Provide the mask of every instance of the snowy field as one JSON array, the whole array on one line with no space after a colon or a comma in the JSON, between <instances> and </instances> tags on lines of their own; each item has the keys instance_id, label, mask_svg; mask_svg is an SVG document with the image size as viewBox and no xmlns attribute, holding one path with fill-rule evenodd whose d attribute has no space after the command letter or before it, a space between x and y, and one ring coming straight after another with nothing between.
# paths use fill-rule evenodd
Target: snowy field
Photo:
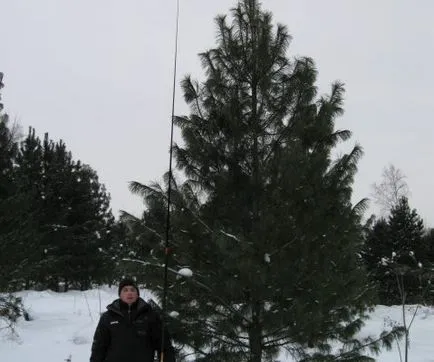
<instances>
[{"instance_id":1,"label":"snowy field","mask_svg":"<svg viewBox=\"0 0 434 362\"><path fill-rule=\"evenodd\" d=\"M84 292L73 291L59 294L50 291L40 292L28 291L18 293L33 318L31 322L20 321L16 330L18 337L2 332L0 336L0 362L23 362L27 361L40 362L62 362L71 357L71 362L80 362L89 361L89 357L92 338L99 316L100 306L105 311L105 306L117 297L116 288L111 289L103 288L103 289ZM434 362L434 345L433 341L434 323L434 308L420 307L410 332L411 344L409 355L409 362ZM401 321L401 311L399 307L390 307L378 306L363 331L363 335L371 333L377 335L382 329L384 325ZM395 346L393 351L381 353L376 360L382 362L400 362L398 350ZM142 290L141 295L147 300L151 295ZM282 357L280 362L291 362L293 359Z\"/></svg>"}]
</instances>

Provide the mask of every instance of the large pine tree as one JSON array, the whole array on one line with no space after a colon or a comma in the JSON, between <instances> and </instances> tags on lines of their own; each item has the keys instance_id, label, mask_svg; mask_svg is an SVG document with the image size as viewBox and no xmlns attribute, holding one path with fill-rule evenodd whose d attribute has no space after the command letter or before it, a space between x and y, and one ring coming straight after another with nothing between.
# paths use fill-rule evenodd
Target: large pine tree
<instances>
[{"instance_id":1,"label":"large pine tree","mask_svg":"<svg viewBox=\"0 0 434 362\"><path fill-rule=\"evenodd\" d=\"M168 309L180 312L179 317L171 320L171 326L179 343L189 344L204 361L246 361L257 362L274 357L282 345L298 356L299 360L313 358L320 359L332 354L330 342L339 340L345 347L337 352L344 360L361 360L362 343L353 337L361 327L363 316L370 301L370 293L359 254L362 242L360 220L365 203L351 204L352 183L362 151L358 145L338 159L333 159L331 153L338 143L351 137L349 131L335 131L334 120L343 113L343 85L338 82L332 85L330 95L317 98L316 71L313 61L308 58L289 60L286 55L290 38L284 25L273 29L271 13L263 12L255 0L243 0L232 12L234 21L229 25L225 16L217 17L218 34L216 47L200 55L207 78L202 84L187 77L182 83L184 97L191 109L191 115L176 118L176 124L181 128L184 145L174 147L178 167L188 179L180 186L172 179L173 198L171 240L174 247ZM161 295L161 243L164 239L167 188L162 186L131 183L131 190L144 196L148 209L140 222L131 223L148 244L143 265L151 288ZM194 278L184 279L175 269L184 267L193 268ZM311 358L307 347L313 347L318 354Z\"/></svg>"}]
</instances>

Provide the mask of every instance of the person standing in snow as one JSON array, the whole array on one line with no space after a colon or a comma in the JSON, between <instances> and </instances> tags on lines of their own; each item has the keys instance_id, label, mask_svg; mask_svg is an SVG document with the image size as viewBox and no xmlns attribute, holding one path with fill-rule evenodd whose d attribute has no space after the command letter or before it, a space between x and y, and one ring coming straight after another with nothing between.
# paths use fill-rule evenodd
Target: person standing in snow
<instances>
[{"instance_id":1,"label":"person standing in snow","mask_svg":"<svg viewBox=\"0 0 434 362\"><path fill-rule=\"evenodd\" d=\"M126 279L121 281L118 291L119 299L114 300L111 304L107 306L107 310L101 316L95 332L91 350L90 362L154 362L155 352L158 352L158 362L160 360L162 329L162 323L158 313L147 303L140 297L139 290L137 286L133 280ZM165 330L165 341L164 362L175 362L175 353L168 334Z\"/></svg>"}]
</instances>

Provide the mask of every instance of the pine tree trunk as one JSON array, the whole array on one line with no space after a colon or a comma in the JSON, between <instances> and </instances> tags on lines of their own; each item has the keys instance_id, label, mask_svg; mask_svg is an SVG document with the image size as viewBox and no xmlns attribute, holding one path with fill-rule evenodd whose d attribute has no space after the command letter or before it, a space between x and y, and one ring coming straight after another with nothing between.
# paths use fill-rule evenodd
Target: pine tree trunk
<instances>
[{"instance_id":1,"label":"pine tree trunk","mask_svg":"<svg viewBox=\"0 0 434 362\"><path fill-rule=\"evenodd\" d=\"M250 358L250 362L262 362L262 334L261 313L262 307L260 301L255 301L252 306L252 322L251 327L249 330L249 334Z\"/></svg>"},{"instance_id":2,"label":"pine tree trunk","mask_svg":"<svg viewBox=\"0 0 434 362\"><path fill-rule=\"evenodd\" d=\"M251 26L253 45L252 80L251 84L252 90L251 109L251 126L253 129L253 148L252 152L253 166L253 172L252 176L253 184L253 215L252 232L257 227L259 220L259 207L261 186L259 156L259 142L260 128L258 116L258 77L256 53L257 40L256 36L257 24L253 21ZM249 332L250 358L250 362L262 362L262 328L261 321L262 303L253 298L252 305L252 324ZM252 19L256 18L253 12L255 8L255 1L252 0L250 4L252 13L251 15ZM257 245L260 239L257 234L253 233L252 241Z\"/></svg>"}]
</instances>

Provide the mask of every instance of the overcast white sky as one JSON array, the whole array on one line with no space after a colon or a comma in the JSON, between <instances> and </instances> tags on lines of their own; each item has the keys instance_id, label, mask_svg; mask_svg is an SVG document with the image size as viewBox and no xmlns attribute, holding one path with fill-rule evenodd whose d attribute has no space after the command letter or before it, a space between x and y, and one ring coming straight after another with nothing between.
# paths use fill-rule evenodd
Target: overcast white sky
<instances>
[{"instance_id":1,"label":"overcast white sky","mask_svg":"<svg viewBox=\"0 0 434 362\"><path fill-rule=\"evenodd\" d=\"M5 73L3 99L7 111L13 117L17 117L26 131L31 124L41 136L47 131L54 140L63 139L75 157L95 168L111 194L114 214L121 208L138 215L142 208L141 200L128 192L127 183L132 180L147 182L159 179L168 166L168 161L176 0L0 0L0 71ZM319 83L322 92L328 91L331 82L338 79L346 83L346 112L336 126L353 131L351 143L360 142L365 151L355 183L354 202L370 195L372 183L380 180L383 167L391 162L404 171L411 190L411 204L430 225L434 226L434 209L432 161L434 157L433 139L434 29L434 0L384 0L263 0L263 7L273 12L275 20L287 25L293 38L290 55L307 55L315 59L319 72ZM215 33L214 18L218 13L225 13L236 4L235 0L181 0L178 79L190 72L194 77L202 75L197 53L213 46ZM179 87L177 93L176 113L187 113Z\"/></svg>"}]
</instances>

